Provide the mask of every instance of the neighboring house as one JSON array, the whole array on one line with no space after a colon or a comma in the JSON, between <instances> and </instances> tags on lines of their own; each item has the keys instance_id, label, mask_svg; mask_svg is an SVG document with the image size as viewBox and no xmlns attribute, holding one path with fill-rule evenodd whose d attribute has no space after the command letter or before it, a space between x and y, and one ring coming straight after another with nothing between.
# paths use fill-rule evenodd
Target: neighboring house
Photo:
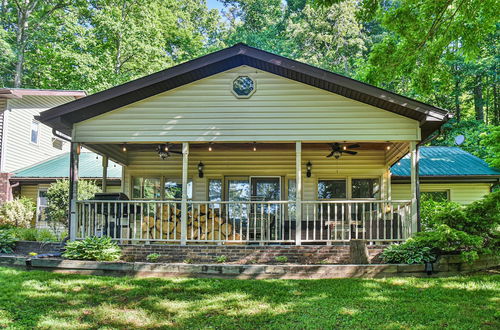
<instances>
[{"instance_id":1,"label":"neighboring house","mask_svg":"<svg viewBox=\"0 0 500 330\"><path fill-rule=\"evenodd\" d=\"M62 153L69 152L69 143L60 137L54 135L52 128L39 122L35 117L42 111L74 100L86 96L85 92L80 91L0 88L0 203L11 198L9 194L11 189L8 185L10 173L20 168L28 166Z\"/></svg>"},{"instance_id":2,"label":"neighboring house","mask_svg":"<svg viewBox=\"0 0 500 330\"><path fill-rule=\"evenodd\" d=\"M70 237L76 239L101 233L130 242L169 242L184 245L190 243L275 244L323 244L344 243L357 238L382 243L404 240L419 229L417 210L417 147L428 139L451 117L447 111L349 78L241 44L239 44L171 68L45 111L37 118L42 122L72 137L70 176L75 187L79 171L79 151L82 145L123 165L123 191L131 201L77 201L75 188L71 205ZM390 167L410 152L410 197L403 200L392 198Z\"/></svg>"},{"instance_id":3,"label":"neighboring house","mask_svg":"<svg viewBox=\"0 0 500 330\"><path fill-rule=\"evenodd\" d=\"M38 163L24 168L14 172L10 178L11 187L14 187L14 196L21 196L29 198L37 205L36 222L36 227L45 227L45 221L44 210L47 204L46 193L50 184L60 179L67 179L69 174L70 156L68 152ZM89 152L82 152L80 155L80 162L82 166L80 177L82 179L95 181L98 185L102 185L102 156ZM105 190L107 192L115 192L121 190L121 175L122 171L121 166L113 162L109 162L107 172L107 184Z\"/></svg>"},{"instance_id":4,"label":"neighboring house","mask_svg":"<svg viewBox=\"0 0 500 330\"><path fill-rule=\"evenodd\" d=\"M419 170L421 195L428 195L437 200L448 200L464 204L468 204L483 197L490 192L493 186L500 184L500 170L490 168L486 162L479 158L457 147L420 147L420 155ZM391 167L391 194L393 199L409 199L411 196L410 179L410 159L408 155Z\"/></svg>"}]
</instances>

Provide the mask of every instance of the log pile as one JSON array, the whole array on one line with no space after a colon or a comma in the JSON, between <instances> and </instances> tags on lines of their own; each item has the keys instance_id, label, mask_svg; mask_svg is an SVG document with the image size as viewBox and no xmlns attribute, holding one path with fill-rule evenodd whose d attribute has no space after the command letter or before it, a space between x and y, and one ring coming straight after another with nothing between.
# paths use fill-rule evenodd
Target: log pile
<instances>
[{"instance_id":1,"label":"log pile","mask_svg":"<svg viewBox=\"0 0 500 330\"><path fill-rule=\"evenodd\" d=\"M194 240L208 241L215 240L241 240L241 236L237 233L233 234L233 227L231 223L226 222L224 218L220 216L218 211L201 204L200 207L188 212L187 227L187 240ZM181 210L168 205L164 205L157 208L156 217L156 222L154 216L144 216L142 226L142 238L147 239L162 239L179 240L181 237Z\"/></svg>"}]
</instances>

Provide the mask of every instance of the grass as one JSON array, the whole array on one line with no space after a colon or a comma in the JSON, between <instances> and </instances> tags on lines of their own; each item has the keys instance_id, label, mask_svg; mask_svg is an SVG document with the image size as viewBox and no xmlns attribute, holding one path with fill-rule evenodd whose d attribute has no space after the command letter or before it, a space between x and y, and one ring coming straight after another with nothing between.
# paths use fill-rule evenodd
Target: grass
<instances>
[{"instance_id":1,"label":"grass","mask_svg":"<svg viewBox=\"0 0 500 330\"><path fill-rule=\"evenodd\" d=\"M58 274L38 271L23 271L11 268L0 267L0 327L17 328L83 329L94 328L106 329L119 328L139 329L164 328L340 328L357 329L361 328L378 329L432 329L446 327L456 329L500 329L500 275L482 275L465 277L421 279L411 278L371 279L297 280L261 280L179 279L137 279L126 277L107 277Z\"/></svg>"}]
</instances>

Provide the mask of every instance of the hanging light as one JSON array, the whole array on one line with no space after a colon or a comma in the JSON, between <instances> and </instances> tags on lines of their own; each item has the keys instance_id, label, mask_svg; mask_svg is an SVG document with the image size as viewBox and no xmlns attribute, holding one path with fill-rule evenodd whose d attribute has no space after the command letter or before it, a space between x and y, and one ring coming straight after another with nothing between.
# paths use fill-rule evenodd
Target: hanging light
<instances>
[{"instance_id":1,"label":"hanging light","mask_svg":"<svg viewBox=\"0 0 500 330\"><path fill-rule=\"evenodd\" d=\"M391 147L389 144L387 147L386 145L386 150L390 150L391 148Z\"/></svg>"},{"instance_id":2,"label":"hanging light","mask_svg":"<svg viewBox=\"0 0 500 330\"><path fill-rule=\"evenodd\" d=\"M208 150L210 153L213 149L212 148L212 143L209 143Z\"/></svg>"},{"instance_id":3,"label":"hanging light","mask_svg":"<svg viewBox=\"0 0 500 330\"><path fill-rule=\"evenodd\" d=\"M334 151L333 155L335 159L339 159L340 158L342 153L339 151Z\"/></svg>"},{"instance_id":4,"label":"hanging light","mask_svg":"<svg viewBox=\"0 0 500 330\"><path fill-rule=\"evenodd\" d=\"M253 150L254 152L258 150L257 149L256 142L253 142Z\"/></svg>"},{"instance_id":5,"label":"hanging light","mask_svg":"<svg viewBox=\"0 0 500 330\"><path fill-rule=\"evenodd\" d=\"M168 144L165 144L164 149L165 152L168 152L169 150Z\"/></svg>"},{"instance_id":6,"label":"hanging light","mask_svg":"<svg viewBox=\"0 0 500 330\"><path fill-rule=\"evenodd\" d=\"M308 163L306 165L306 175L307 177L311 177L312 164L309 160Z\"/></svg>"},{"instance_id":7,"label":"hanging light","mask_svg":"<svg viewBox=\"0 0 500 330\"><path fill-rule=\"evenodd\" d=\"M123 144L121 149L123 153L124 152L127 152L127 149L126 144Z\"/></svg>"},{"instance_id":8,"label":"hanging light","mask_svg":"<svg viewBox=\"0 0 500 330\"><path fill-rule=\"evenodd\" d=\"M347 146L343 146L343 150L347 150Z\"/></svg>"},{"instance_id":9,"label":"hanging light","mask_svg":"<svg viewBox=\"0 0 500 330\"><path fill-rule=\"evenodd\" d=\"M198 165L198 172L199 178L203 178L204 174L203 173L204 164L200 161Z\"/></svg>"}]
</instances>

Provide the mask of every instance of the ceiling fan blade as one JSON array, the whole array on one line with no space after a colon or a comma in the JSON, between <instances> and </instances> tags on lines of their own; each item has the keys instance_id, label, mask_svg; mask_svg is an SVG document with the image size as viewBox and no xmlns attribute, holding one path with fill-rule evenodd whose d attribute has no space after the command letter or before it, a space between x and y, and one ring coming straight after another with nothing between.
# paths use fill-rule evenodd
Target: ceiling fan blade
<instances>
[{"instance_id":1,"label":"ceiling fan blade","mask_svg":"<svg viewBox=\"0 0 500 330\"><path fill-rule=\"evenodd\" d=\"M327 154L326 158L330 158L331 157L334 155L334 151L333 151L328 155Z\"/></svg>"},{"instance_id":2,"label":"ceiling fan blade","mask_svg":"<svg viewBox=\"0 0 500 330\"><path fill-rule=\"evenodd\" d=\"M341 152L346 153L351 155L355 155L358 153L354 151L345 150Z\"/></svg>"},{"instance_id":3,"label":"ceiling fan blade","mask_svg":"<svg viewBox=\"0 0 500 330\"><path fill-rule=\"evenodd\" d=\"M349 145L347 148L351 149L358 148L361 146L358 144L351 144L353 145Z\"/></svg>"},{"instance_id":4,"label":"ceiling fan blade","mask_svg":"<svg viewBox=\"0 0 500 330\"><path fill-rule=\"evenodd\" d=\"M182 151L177 151L169 150L169 153L182 154Z\"/></svg>"}]
</instances>

